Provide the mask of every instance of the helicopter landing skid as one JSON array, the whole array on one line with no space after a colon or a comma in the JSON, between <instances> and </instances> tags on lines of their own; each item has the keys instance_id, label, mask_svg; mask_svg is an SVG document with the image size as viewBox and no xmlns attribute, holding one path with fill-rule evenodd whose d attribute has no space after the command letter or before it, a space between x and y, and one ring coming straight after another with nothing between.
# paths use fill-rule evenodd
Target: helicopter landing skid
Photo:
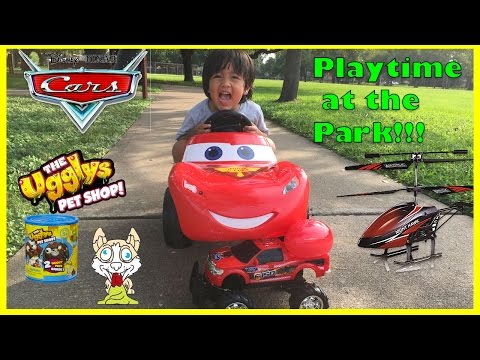
<instances>
[{"instance_id":1,"label":"helicopter landing skid","mask_svg":"<svg viewBox=\"0 0 480 360\"><path fill-rule=\"evenodd\" d=\"M375 257L386 258L395 256L406 253L407 251L407 249L401 249L389 252L388 253L388 249L385 249L383 254L375 254L371 253L370 255ZM411 251L413 251L418 250L419 246L417 245L413 245Z\"/></svg>"},{"instance_id":2,"label":"helicopter landing skid","mask_svg":"<svg viewBox=\"0 0 480 360\"><path fill-rule=\"evenodd\" d=\"M427 256L403 262L397 261L393 262L400 265L404 265L399 269L395 271L397 272L405 272L417 270L421 269L422 267L415 265L417 264L428 260L437 258L442 256L442 253L436 253ZM432 261L431 265L432 269L434 267L434 263Z\"/></svg>"},{"instance_id":3,"label":"helicopter landing skid","mask_svg":"<svg viewBox=\"0 0 480 360\"><path fill-rule=\"evenodd\" d=\"M391 270L390 269L387 260L390 257L396 256L407 252L407 249L401 249L389 252L388 253L388 249L385 249L383 254L375 254L371 253L370 255L379 258L374 261L375 265L378 261L383 260L385 268L387 272ZM419 246L418 245L414 245L413 247L412 245L411 251L415 251L418 250Z\"/></svg>"},{"instance_id":4,"label":"helicopter landing skid","mask_svg":"<svg viewBox=\"0 0 480 360\"><path fill-rule=\"evenodd\" d=\"M414 246L407 244L406 250L407 256L407 260L403 262L397 261L393 262L397 264L404 266L395 272L405 272L409 271L418 270L422 268L413 264L415 264L432 259L442 256L442 253L435 253L435 236L431 240L431 251L430 255L414 259L411 253L412 253ZM431 268L434 264L432 261Z\"/></svg>"}]
</instances>

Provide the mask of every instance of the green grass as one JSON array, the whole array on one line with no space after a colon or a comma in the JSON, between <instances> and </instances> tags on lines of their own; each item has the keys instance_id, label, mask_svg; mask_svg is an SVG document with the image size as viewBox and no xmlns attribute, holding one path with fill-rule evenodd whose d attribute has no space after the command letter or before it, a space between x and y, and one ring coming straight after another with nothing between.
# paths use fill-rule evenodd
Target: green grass
<instances>
[{"instance_id":1,"label":"green grass","mask_svg":"<svg viewBox=\"0 0 480 360\"><path fill-rule=\"evenodd\" d=\"M48 106L40 102L35 102L29 97L7 97L7 209L7 257L13 256L23 244L24 224L23 220L25 216L36 214L49 213L48 203L43 199L35 208L20 193L17 183L18 178L25 175L34 170L49 160L63 154L81 150L85 160L103 157L118 141L128 129L138 118L140 114L151 101L136 98L126 102L107 107L83 136L58 106Z\"/></svg>"},{"instance_id":2,"label":"green grass","mask_svg":"<svg viewBox=\"0 0 480 360\"><path fill-rule=\"evenodd\" d=\"M202 87L202 80L201 76L194 76L194 82L184 82L184 75L156 74L148 74L148 80L152 87L159 86L162 84L180 85L189 86Z\"/></svg>"},{"instance_id":3,"label":"green grass","mask_svg":"<svg viewBox=\"0 0 480 360\"><path fill-rule=\"evenodd\" d=\"M27 82L23 76L23 73L15 73L14 75L8 74L7 75L7 89L23 89L27 90L28 88Z\"/></svg>"}]
</instances>

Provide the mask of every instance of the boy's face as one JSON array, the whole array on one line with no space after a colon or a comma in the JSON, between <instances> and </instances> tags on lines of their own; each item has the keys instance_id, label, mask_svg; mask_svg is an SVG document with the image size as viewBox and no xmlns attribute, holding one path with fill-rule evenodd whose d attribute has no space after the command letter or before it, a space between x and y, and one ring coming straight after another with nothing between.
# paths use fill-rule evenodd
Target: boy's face
<instances>
[{"instance_id":1,"label":"boy's face","mask_svg":"<svg viewBox=\"0 0 480 360\"><path fill-rule=\"evenodd\" d=\"M238 109L240 101L243 95L246 95L250 89L245 86L245 82L242 76L234 72L230 63L228 66L212 76L209 81L209 89L211 110L215 111L224 110L234 110Z\"/></svg>"}]
</instances>

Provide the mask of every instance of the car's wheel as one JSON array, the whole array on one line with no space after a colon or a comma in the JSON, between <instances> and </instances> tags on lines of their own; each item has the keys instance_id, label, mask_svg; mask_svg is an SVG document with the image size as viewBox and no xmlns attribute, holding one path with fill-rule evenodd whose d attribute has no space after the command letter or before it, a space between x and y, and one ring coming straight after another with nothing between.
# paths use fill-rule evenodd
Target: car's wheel
<instances>
[{"instance_id":1,"label":"car's wheel","mask_svg":"<svg viewBox=\"0 0 480 360\"><path fill-rule=\"evenodd\" d=\"M245 309L254 308L254 304L252 300L250 300L245 294L241 293L242 292L226 290L219 294L216 300L216 304L218 308L225 309Z\"/></svg>"},{"instance_id":2,"label":"car's wheel","mask_svg":"<svg viewBox=\"0 0 480 360\"><path fill-rule=\"evenodd\" d=\"M189 289L191 293L192 297L192 301L194 305L199 306L202 302L202 301L205 295L206 297L206 292L203 287L199 278L199 265L198 261L196 261L193 266L190 278L189 285Z\"/></svg>"},{"instance_id":3,"label":"car's wheel","mask_svg":"<svg viewBox=\"0 0 480 360\"><path fill-rule=\"evenodd\" d=\"M291 309L325 309L329 308L328 298L324 291L315 284L305 284L305 286L300 287L293 289L289 300L289 304Z\"/></svg>"},{"instance_id":4,"label":"car's wheel","mask_svg":"<svg viewBox=\"0 0 480 360\"><path fill-rule=\"evenodd\" d=\"M183 233L180 226L178 217L174 202L171 196L169 188L165 190L163 205L163 228L164 238L167 246L177 249L185 248L191 245L191 240L186 237Z\"/></svg>"}]
</instances>

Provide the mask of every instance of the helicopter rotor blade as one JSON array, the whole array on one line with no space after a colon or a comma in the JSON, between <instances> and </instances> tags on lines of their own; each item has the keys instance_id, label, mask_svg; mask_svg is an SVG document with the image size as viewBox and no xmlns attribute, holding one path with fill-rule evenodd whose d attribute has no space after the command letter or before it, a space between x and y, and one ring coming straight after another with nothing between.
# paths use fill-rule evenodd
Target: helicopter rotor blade
<instances>
[{"instance_id":1,"label":"helicopter rotor blade","mask_svg":"<svg viewBox=\"0 0 480 360\"><path fill-rule=\"evenodd\" d=\"M420 152L417 154L454 154L458 155L463 154L468 154L468 150L454 150L452 151L434 151ZM382 156L399 155L411 155L416 153L409 153L403 152L401 153L367 153L365 154L365 158L373 158Z\"/></svg>"},{"instance_id":2,"label":"helicopter rotor blade","mask_svg":"<svg viewBox=\"0 0 480 360\"><path fill-rule=\"evenodd\" d=\"M344 170L396 170L407 169L415 160L400 160L398 161L384 162L368 164L356 165L346 166ZM465 159L422 159L417 162L432 163L454 162L465 161L472 161L472 158Z\"/></svg>"},{"instance_id":3,"label":"helicopter rotor blade","mask_svg":"<svg viewBox=\"0 0 480 360\"><path fill-rule=\"evenodd\" d=\"M399 189L395 189L382 191L378 191L362 193L351 194L341 195L337 195L337 197L341 197L364 196L382 194L391 194L400 191L414 192L431 191L439 195L447 195L447 194L464 192L473 190L473 186L469 185L449 185L445 186L424 186L408 187Z\"/></svg>"},{"instance_id":4,"label":"helicopter rotor blade","mask_svg":"<svg viewBox=\"0 0 480 360\"><path fill-rule=\"evenodd\" d=\"M422 186L423 190L431 191L432 192L438 195L447 195L453 193L458 193L470 191L473 191L473 186L471 185L448 185L446 186Z\"/></svg>"},{"instance_id":5,"label":"helicopter rotor blade","mask_svg":"<svg viewBox=\"0 0 480 360\"><path fill-rule=\"evenodd\" d=\"M413 160L398 160L400 161L385 162L368 164L347 166L346 165L345 170L390 170L407 169L413 162Z\"/></svg>"},{"instance_id":6,"label":"helicopter rotor blade","mask_svg":"<svg viewBox=\"0 0 480 360\"><path fill-rule=\"evenodd\" d=\"M351 194L341 195L337 195L337 197L344 197L363 196L373 195L382 194L391 194L400 191L404 191L408 190L405 188L401 188L403 189L397 189L381 191L370 192L362 193Z\"/></svg>"}]
</instances>

